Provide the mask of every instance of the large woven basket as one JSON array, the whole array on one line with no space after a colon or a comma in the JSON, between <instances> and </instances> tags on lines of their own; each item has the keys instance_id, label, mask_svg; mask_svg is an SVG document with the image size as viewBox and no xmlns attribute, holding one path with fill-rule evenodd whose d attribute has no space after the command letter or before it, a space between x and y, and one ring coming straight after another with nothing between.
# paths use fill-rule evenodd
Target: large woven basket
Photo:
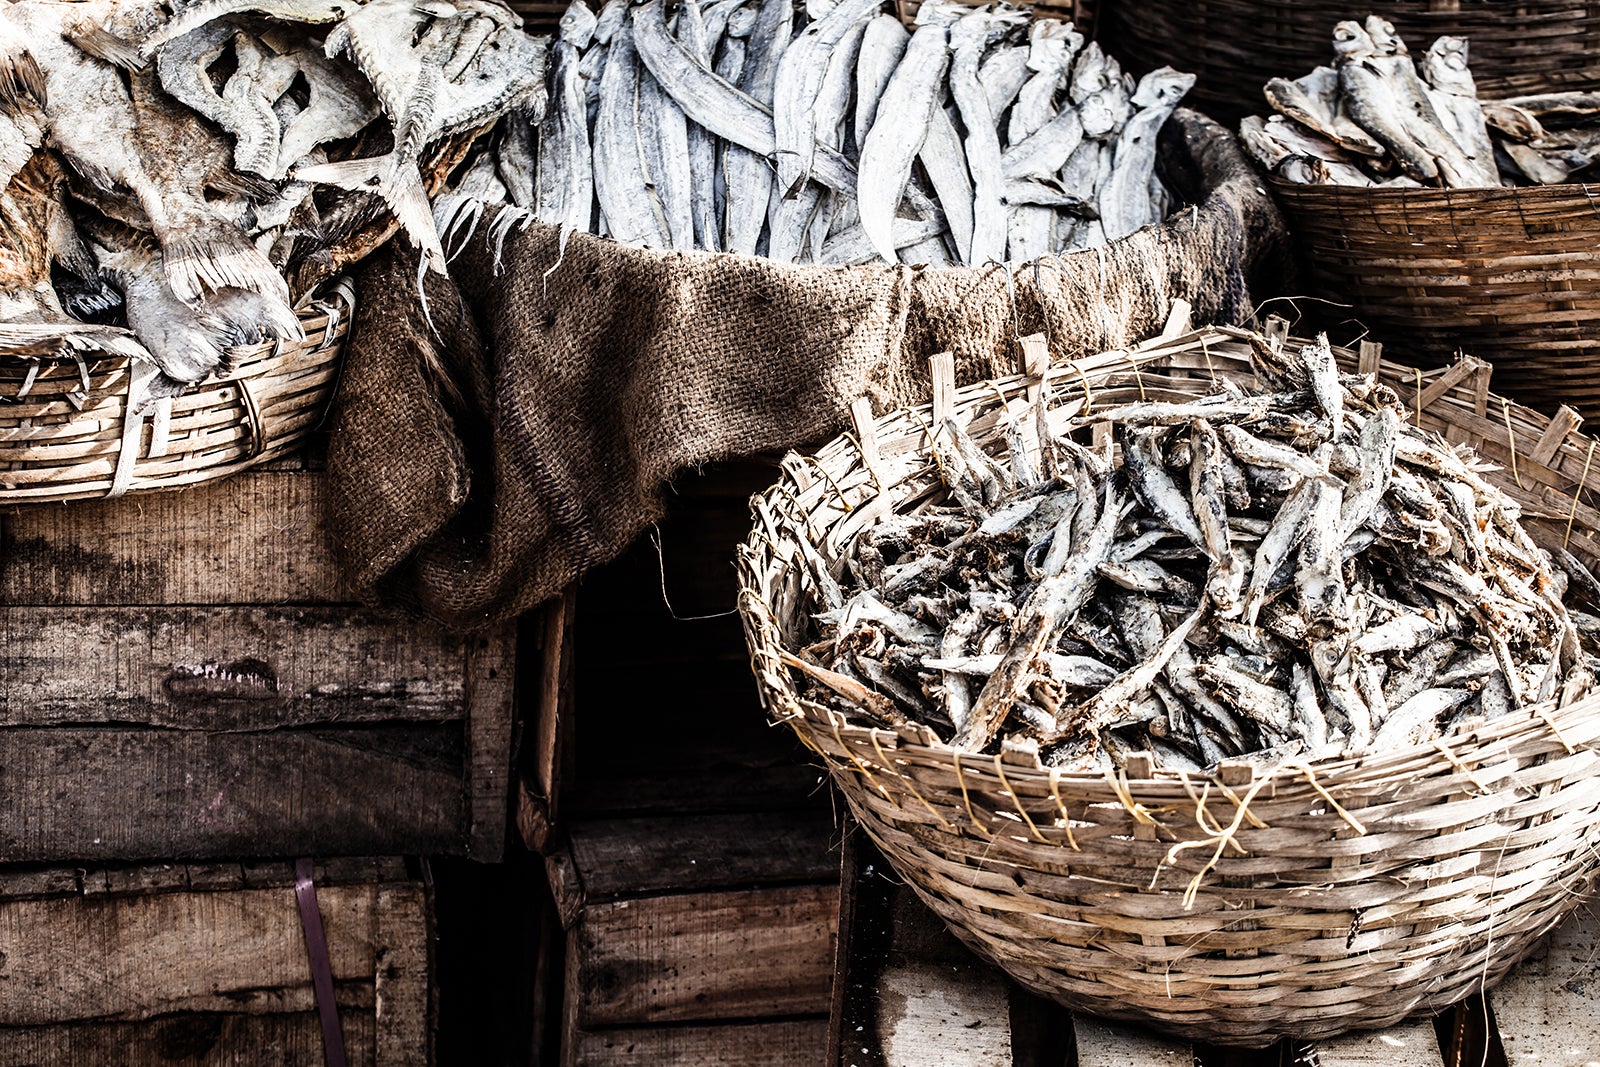
<instances>
[{"instance_id":1,"label":"large woven basket","mask_svg":"<svg viewBox=\"0 0 1600 1067\"><path fill-rule=\"evenodd\" d=\"M336 387L342 352L354 309L354 287L346 281L326 288L327 295L299 312L304 341L235 349L231 354L234 371L179 397L149 402L144 397L155 367L120 356L88 355L82 362L0 359L0 504L69 500L120 495L131 490L175 488L226 476L290 451L321 423Z\"/></svg>"},{"instance_id":2,"label":"large woven basket","mask_svg":"<svg viewBox=\"0 0 1600 1067\"><path fill-rule=\"evenodd\" d=\"M1581 899L1595 870L1600 826L1600 699L1515 713L1473 732L1367 758L1285 763L1269 771L1225 764L1213 781L1156 769L1138 758L1118 779L1043 768L1032 750L983 755L956 752L919 726L894 732L864 727L801 697L786 655L806 642L813 592L801 549L830 561L882 507L907 512L942 497L924 434L947 410L993 453L1006 449L997 414L1003 403L1021 417L1035 388L1060 415L1141 397L1175 400L1212 390L1212 375L1248 379L1248 345L1241 330L1215 329L1050 368L1044 379L1017 377L963 388L942 405L865 420L811 458L790 457L784 481L753 500L756 527L740 554L741 610L766 709L820 755L857 819L901 874L967 945L1034 991L1099 1015L1147 1021L1190 1038L1260 1047L1288 1033L1313 1040L1350 1029L1385 1026L1493 984ZM1420 423L1506 466L1496 479L1523 507L1537 538L1570 545L1585 560L1597 559L1596 512L1580 484L1590 477L1596 442L1487 392L1487 366L1472 360L1432 374L1380 361L1371 345L1362 361L1405 397Z\"/></svg>"},{"instance_id":3,"label":"large woven basket","mask_svg":"<svg viewBox=\"0 0 1600 1067\"><path fill-rule=\"evenodd\" d=\"M1512 397L1549 413L1565 402L1588 418L1600 417L1600 186L1576 185L1460 190L1407 190L1298 185L1274 179L1271 186L1289 220L1312 295L1352 304L1351 316L1427 364L1447 361L1459 350L1494 362L1497 386Z\"/></svg>"},{"instance_id":4,"label":"large woven basket","mask_svg":"<svg viewBox=\"0 0 1600 1067\"><path fill-rule=\"evenodd\" d=\"M1262 86L1273 76L1295 77L1332 60L1331 32L1336 22L1375 13L1390 19L1416 55L1440 35L1466 36L1470 41L1472 67L1479 90L1488 95L1509 95L1553 89L1585 89L1600 86L1600 0L1383 0L1359 5L1321 0L1101 0L1100 33L1107 50L1139 73L1167 63L1199 75L1189 98L1198 109L1230 122L1263 108Z\"/></svg>"}]
</instances>

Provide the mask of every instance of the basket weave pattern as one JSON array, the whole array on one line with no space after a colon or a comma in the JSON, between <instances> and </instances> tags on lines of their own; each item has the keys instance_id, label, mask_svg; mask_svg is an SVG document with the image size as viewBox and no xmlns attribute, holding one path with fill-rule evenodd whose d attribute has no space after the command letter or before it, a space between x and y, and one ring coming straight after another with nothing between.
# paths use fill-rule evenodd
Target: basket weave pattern
<instances>
[{"instance_id":1,"label":"basket weave pattern","mask_svg":"<svg viewBox=\"0 0 1600 1067\"><path fill-rule=\"evenodd\" d=\"M223 477L291 451L320 425L336 387L343 348L353 313L354 287L345 284L334 287L328 299L299 312L305 340L233 349L234 371L176 398L141 402L155 367L118 356L89 356L80 365L70 361L0 360L0 460L0 505L116 496L131 490L174 488Z\"/></svg>"},{"instance_id":2,"label":"basket weave pattern","mask_svg":"<svg viewBox=\"0 0 1600 1067\"><path fill-rule=\"evenodd\" d=\"M831 559L883 509L907 512L941 497L925 434L937 414L926 408L890 415L830 444L813 458L786 460L784 481L755 499L756 527L741 554L741 612L766 708L821 756L852 812L900 873L968 946L1035 991L1099 1015L1148 1021L1186 1037L1260 1047L1287 1033L1310 1039L1395 1022L1420 1010L1439 1008L1501 978L1588 890L1600 836L1600 700L1518 712L1466 734L1371 757L1282 764L1269 772L1231 763L1210 780L1159 770L1137 757L1119 778L1041 768L1033 751L1007 748L997 755L957 753L920 726L891 731L861 727L802 697L783 656L804 642L812 600L803 551ZM1496 479L1522 506L1537 540L1560 543L1572 522L1572 551L1594 561L1593 507L1577 503L1594 454L1590 440L1488 393L1486 367L1473 360L1430 374L1382 361L1369 349L1362 362L1397 389L1422 424L1509 466ZM1137 398L1180 399L1212 391L1212 374L1248 380L1248 349L1240 331L1214 330L1051 368L1041 387L1054 418ZM1041 380L1018 377L959 390L948 410L992 453L1006 448L998 415L1002 402L1021 418Z\"/></svg>"},{"instance_id":3,"label":"basket weave pattern","mask_svg":"<svg viewBox=\"0 0 1600 1067\"><path fill-rule=\"evenodd\" d=\"M1458 349L1496 363L1496 385L1513 398L1551 413L1564 402L1588 418L1600 418L1600 186L1580 185L1464 190L1399 190L1297 185L1273 179L1271 187L1287 215L1315 294L1350 302L1361 323L1435 364L1451 358Z\"/></svg>"},{"instance_id":4,"label":"basket weave pattern","mask_svg":"<svg viewBox=\"0 0 1600 1067\"><path fill-rule=\"evenodd\" d=\"M1514 4L1476 0L1389 0L1363 5L1298 0L1102 0L1101 37L1109 52L1140 73L1167 63L1200 76L1189 97L1197 108L1228 121L1265 109L1261 88L1271 77L1296 77L1332 60L1331 32L1336 22L1376 13L1391 21L1418 55L1439 35L1465 36L1470 40L1472 68L1480 94L1502 96L1556 89L1588 89L1600 85L1600 3L1595 0L1535 0Z\"/></svg>"}]
</instances>

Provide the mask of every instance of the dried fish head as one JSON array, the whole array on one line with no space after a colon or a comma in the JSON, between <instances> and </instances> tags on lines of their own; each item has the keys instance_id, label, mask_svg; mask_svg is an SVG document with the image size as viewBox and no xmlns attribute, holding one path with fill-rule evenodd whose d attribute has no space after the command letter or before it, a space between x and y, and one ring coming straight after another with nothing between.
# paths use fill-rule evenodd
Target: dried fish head
<instances>
[{"instance_id":1,"label":"dried fish head","mask_svg":"<svg viewBox=\"0 0 1600 1067\"><path fill-rule=\"evenodd\" d=\"M1379 49L1365 28L1358 22L1348 20L1337 23L1333 32L1333 45L1337 61L1341 64L1360 61L1380 54Z\"/></svg>"},{"instance_id":2,"label":"dried fish head","mask_svg":"<svg viewBox=\"0 0 1600 1067\"><path fill-rule=\"evenodd\" d=\"M566 9L560 19L558 26L560 40L578 49L587 48L593 39L600 19L582 0L575 0Z\"/></svg>"},{"instance_id":3,"label":"dried fish head","mask_svg":"<svg viewBox=\"0 0 1600 1067\"><path fill-rule=\"evenodd\" d=\"M1379 55L1392 56L1405 56L1409 54L1405 44L1398 35L1392 22L1377 15L1370 15L1365 19L1364 27Z\"/></svg>"},{"instance_id":4,"label":"dried fish head","mask_svg":"<svg viewBox=\"0 0 1600 1067\"><path fill-rule=\"evenodd\" d=\"M424 149L435 140L521 109L537 119L544 111L548 40L531 38L520 31L520 19L503 6L478 0L425 0L373 0L341 21L329 35L324 49L329 57L348 56L366 77L394 128L394 148L388 155L296 168L299 179L382 196L411 241L422 251L424 269L444 272L445 260L417 165Z\"/></svg>"}]
</instances>

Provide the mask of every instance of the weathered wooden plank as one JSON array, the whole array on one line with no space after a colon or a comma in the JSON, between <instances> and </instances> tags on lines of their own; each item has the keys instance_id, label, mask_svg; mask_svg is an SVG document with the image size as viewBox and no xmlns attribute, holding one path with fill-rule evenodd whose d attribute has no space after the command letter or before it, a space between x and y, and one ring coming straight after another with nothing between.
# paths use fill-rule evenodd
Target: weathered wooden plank
<instances>
[{"instance_id":1,"label":"weathered wooden plank","mask_svg":"<svg viewBox=\"0 0 1600 1067\"><path fill-rule=\"evenodd\" d=\"M0 952L4 955L6 980L0 983L0 1026L43 1026L81 1020L136 1020L180 1012L309 1011L315 1007L303 936L292 889L162 893L124 897L62 898L0 902ZM377 961L376 885L318 887L333 976L339 981L373 983Z\"/></svg>"},{"instance_id":2,"label":"weathered wooden plank","mask_svg":"<svg viewBox=\"0 0 1600 1067\"><path fill-rule=\"evenodd\" d=\"M826 1019L816 1018L745 1024L612 1029L578 1032L573 1063L577 1067L775 1067L814 1067L819 1062L826 1044Z\"/></svg>"},{"instance_id":3,"label":"weathered wooden plank","mask_svg":"<svg viewBox=\"0 0 1600 1067\"><path fill-rule=\"evenodd\" d=\"M1580 907L1537 948L1502 984L1491 991L1489 997L1509 1067L1600 1067L1600 920L1590 904Z\"/></svg>"},{"instance_id":4,"label":"weathered wooden plank","mask_svg":"<svg viewBox=\"0 0 1600 1067\"><path fill-rule=\"evenodd\" d=\"M1429 1019L1411 1019L1384 1030L1355 1033L1317 1043L1315 1047L1319 1062L1325 1067L1440 1067L1444 1063L1433 1022Z\"/></svg>"},{"instance_id":5,"label":"weathered wooden plank","mask_svg":"<svg viewBox=\"0 0 1600 1067\"><path fill-rule=\"evenodd\" d=\"M577 946L578 1028L587 1029L610 1025L821 1014L829 1009L838 891L837 885L780 887L761 890L687 894L587 905L576 929L569 934Z\"/></svg>"},{"instance_id":6,"label":"weathered wooden plank","mask_svg":"<svg viewBox=\"0 0 1600 1067\"><path fill-rule=\"evenodd\" d=\"M821 882L837 878L839 859L833 848L834 828L826 812L805 810L764 813L745 813L575 822L570 829L570 848L588 901L597 902L625 895L694 891L795 882Z\"/></svg>"},{"instance_id":7,"label":"weathered wooden plank","mask_svg":"<svg viewBox=\"0 0 1600 1067\"><path fill-rule=\"evenodd\" d=\"M248 733L108 727L0 728L0 862L105 861L149 858L303 854L460 853L465 847L466 808L459 723L427 726L378 726Z\"/></svg>"},{"instance_id":8,"label":"weathered wooden plank","mask_svg":"<svg viewBox=\"0 0 1600 1067\"><path fill-rule=\"evenodd\" d=\"M243 1064L270 1064L274 1067L325 1067L320 1026L315 1012L270 1015L224 1014L186 1015L143 1022L79 1023L59 1026L0 1029L0 1067L53 1067L57 1065L115 1065L119 1067L236 1067ZM350 1011L340 1015L349 1067L374 1067L374 1020L371 1012Z\"/></svg>"},{"instance_id":9,"label":"weathered wooden plank","mask_svg":"<svg viewBox=\"0 0 1600 1067\"><path fill-rule=\"evenodd\" d=\"M1075 1014L1073 1018L1077 1055L1077 1067L1193 1067L1194 1051L1190 1043L1171 1040L1146 1030ZM1323 1063L1330 1067L1332 1062L1324 1059Z\"/></svg>"},{"instance_id":10,"label":"weathered wooden plank","mask_svg":"<svg viewBox=\"0 0 1600 1067\"><path fill-rule=\"evenodd\" d=\"M376 898L375 987L375 1040L374 1067L426 1067L431 1061L433 1031L430 1008L430 982L431 910L426 889L419 884L379 887Z\"/></svg>"},{"instance_id":11,"label":"weathered wooden plank","mask_svg":"<svg viewBox=\"0 0 1600 1067\"><path fill-rule=\"evenodd\" d=\"M956 974L946 967L922 962L890 965L877 978L877 1032L884 1061L897 1067L1011 1067L1012 1047L1007 988L998 972L972 968Z\"/></svg>"},{"instance_id":12,"label":"weathered wooden plank","mask_svg":"<svg viewBox=\"0 0 1600 1067\"><path fill-rule=\"evenodd\" d=\"M574 670L576 626L576 586L569 586L560 598L543 607L539 621L541 664L538 693L533 714L531 748L527 771L519 794L518 825L525 844L534 851L545 852L560 817L561 783L571 759L574 707Z\"/></svg>"},{"instance_id":13,"label":"weathered wooden plank","mask_svg":"<svg viewBox=\"0 0 1600 1067\"><path fill-rule=\"evenodd\" d=\"M112 722L204 729L255 729L325 722L459 719L465 717L467 648L460 636L345 608L204 607L200 608L53 608L0 606L0 725ZM510 655L502 635L493 646L499 659ZM486 731L485 744L493 743L507 744L497 731Z\"/></svg>"},{"instance_id":14,"label":"weathered wooden plank","mask_svg":"<svg viewBox=\"0 0 1600 1067\"><path fill-rule=\"evenodd\" d=\"M503 857L510 810L508 804L511 774L510 753L514 706L515 661L517 636L515 623L508 623L469 638L465 668L465 692L468 727L467 784L470 822L467 854L484 862L497 862Z\"/></svg>"},{"instance_id":15,"label":"weathered wooden plank","mask_svg":"<svg viewBox=\"0 0 1600 1067\"><path fill-rule=\"evenodd\" d=\"M348 602L354 599L337 565L329 539L325 476L318 471L248 471L236 477L176 491L62 505L38 505L8 510L0 519L0 602L19 605L282 604Z\"/></svg>"}]
</instances>

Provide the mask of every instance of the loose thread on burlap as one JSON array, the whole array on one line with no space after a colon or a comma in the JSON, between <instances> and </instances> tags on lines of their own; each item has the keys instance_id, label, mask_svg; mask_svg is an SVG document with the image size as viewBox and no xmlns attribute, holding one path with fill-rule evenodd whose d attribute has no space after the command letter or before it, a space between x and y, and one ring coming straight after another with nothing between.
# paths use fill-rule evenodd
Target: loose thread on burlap
<instances>
[{"instance_id":1,"label":"loose thread on burlap","mask_svg":"<svg viewBox=\"0 0 1600 1067\"><path fill-rule=\"evenodd\" d=\"M972 807L961 764L961 755L960 751L953 751L952 757L959 788L962 794L963 803L973 825L986 836L993 837L993 832L978 821Z\"/></svg>"},{"instance_id":2,"label":"loose thread on burlap","mask_svg":"<svg viewBox=\"0 0 1600 1067\"><path fill-rule=\"evenodd\" d=\"M995 768L1003 790L1010 795L1017 810L1035 838L1041 843L1050 844L1049 840L1042 835L1022 804L1020 798L1009 782L1003 768L1002 754L997 753L994 758Z\"/></svg>"},{"instance_id":3,"label":"loose thread on burlap","mask_svg":"<svg viewBox=\"0 0 1600 1067\"><path fill-rule=\"evenodd\" d=\"M1581 473L1579 484L1574 494L1563 540L1563 548L1569 544L1576 513L1582 494L1586 486L1597 441L1591 438Z\"/></svg>"},{"instance_id":4,"label":"loose thread on burlap","mask_svg":"<svg viewBox=\"0 0 1600 1067\"><path fill-rule=\"evenodd\" d=\"M1517 463L1517 451L1516 440L1511 420L1508 398L1502 397L1503 414L1508 437L1508 445L1510 453L1511 471L1518 487L1525 490L1526 488L1521 479Z\"/></svg>"},{"instance_id":5,"label":"loose thread on burlap","mask_svg":"<svg viewBox=\"0 0 1600 1067\"><path fill-rule=\"evenodd\" d=\"M1061 816L1062 826L1066 834L1068 845L1075 851L1081 851L1075 839L1071 824L1071 818L1060 796L1059 789L1060 768L1056 767L1051 767L1048 775L1051 797L1056 803Z\"/></svg>"}]
</instances>

